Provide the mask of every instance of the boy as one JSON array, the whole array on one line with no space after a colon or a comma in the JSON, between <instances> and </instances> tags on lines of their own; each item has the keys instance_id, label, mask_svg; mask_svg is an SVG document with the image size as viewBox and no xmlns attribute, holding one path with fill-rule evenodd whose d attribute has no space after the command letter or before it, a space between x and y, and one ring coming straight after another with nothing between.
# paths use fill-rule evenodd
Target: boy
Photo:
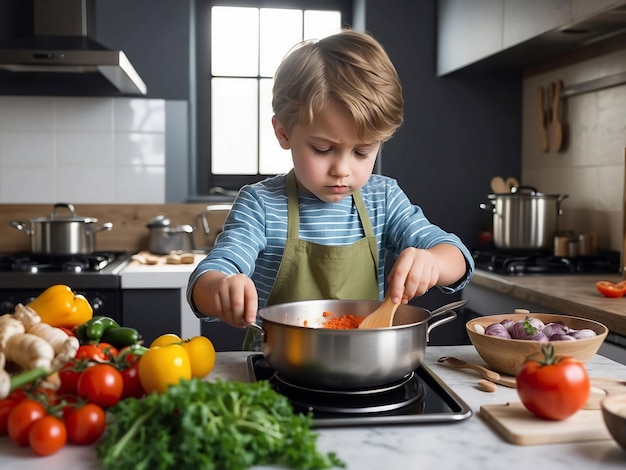
<instances>
[{"instance_id":1,"label":"boy","mask_svg":"<svg viewBox=\"0 0 626 470\"><path fill-rule=\"evenodd\" d=\"M257 310L266 306L292 301L320 299L349 299L380 300L384 295L384 262L388 250L397 258L387 280L392 301L405 303L435 286L446 292L456 292L468 283L474 268L472 256L459 238L430 223L418 206L412 205L395 180L372 173L381 144L388 141L403 121L403 97L398 75L382 46L368 34L348 29L319 41L301 43L288 54L276 72L273 93L273 128L280 147L292 150L293 169L286 175L281 175L241 188L213 249L191 275L187 293L190 304L198 316L217 317L237 328L256 321Z\"/></svg>"}]
</instances>

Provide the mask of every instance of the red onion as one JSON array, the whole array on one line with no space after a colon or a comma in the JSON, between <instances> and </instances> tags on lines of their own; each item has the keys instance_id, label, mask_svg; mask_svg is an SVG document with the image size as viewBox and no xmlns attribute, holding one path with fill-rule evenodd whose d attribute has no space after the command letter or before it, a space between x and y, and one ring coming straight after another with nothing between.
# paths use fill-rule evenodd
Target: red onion
<instances>
[{"instance_id":1,"label":"red onion","mask_svg":"<svg viewBox=\"0 0 626 470\"><path fill-rule=\"evenodd\" d=\"M582 329L580 330L574 331L569 334L576 339L584 339L591 338L597 336L597 335L594 330L588 329Z\"/></svg>"},{"instance_id":2,"label":"red onion","mask_svg":"<svg viewBox=\"0 0 626 470\"><path fill-rule=\"evenodd\" d=\"M492 323L486 327L485 332L486 335L510 339L511 336L505 327L500 323Z\"/></svg>"}]
</instances>

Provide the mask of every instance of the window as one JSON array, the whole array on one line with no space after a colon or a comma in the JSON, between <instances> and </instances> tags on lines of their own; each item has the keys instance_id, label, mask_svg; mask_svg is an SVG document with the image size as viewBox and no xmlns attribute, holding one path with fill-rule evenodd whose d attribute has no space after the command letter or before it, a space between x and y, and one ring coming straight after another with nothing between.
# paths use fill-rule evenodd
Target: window
<instances>
[{"instance_id":1,"label":"window","mask_svg":"<svg viewBox=\"0 0 626 470\"><path fill-rule=\"evenodd\" d=\"M274 136L271 124L271 94L274 72L289 49L303 39L320 38L339 31L349 17L346 8L350 2L344 0L286 1L198 2L196 30L198 41L196 46L197 66L197 145L196 149L197 171L197 194L204 195L219 192L219 188L235 191L244 184L260 180L270 175L288 171L291 167L290 153L280 148Z\"/></svg>"}]
</instances>

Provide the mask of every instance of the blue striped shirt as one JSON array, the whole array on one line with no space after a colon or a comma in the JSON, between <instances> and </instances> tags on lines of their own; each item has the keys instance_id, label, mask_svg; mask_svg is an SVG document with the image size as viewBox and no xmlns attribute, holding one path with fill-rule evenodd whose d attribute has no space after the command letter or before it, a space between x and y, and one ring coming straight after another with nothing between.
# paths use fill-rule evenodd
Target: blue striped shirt
<instances>
[{"instance_id":1,"label":"blue striped shirt","mask_svg":"<svg viewBox=\"0 0 626 470\"><path fill-rule=\"evenodd\" d=\"M266 305L280 265L287 235L288 214L285 175L279 175L254 184L242 187L225 222L223 231L217 238L215 246L191 274L187 291L188 301L198 316L203 317L195 308L191 299L193 285L201 274L210 270L216 270L228 275L242 273L252 278L258 291L259 309ZM466 276L452 287L440 286L444 292L452 293L462 289L469 281L473 274L474 264L471 254L458 237L430 223L419 206L413 205L394 179L379 175L373 175L360 190L377 239L379 255L378 277L380 289L380 298L384 297L385 256L390 253L394 258L407 247L428 248L441 243L451 244L459 248L465 257L467 265ZM349 245L365 236L353 198L349 197L334 203L323 202L312 194L299 193L300 229L300 238L323 245Z\"/></svg>"}]
</instances>

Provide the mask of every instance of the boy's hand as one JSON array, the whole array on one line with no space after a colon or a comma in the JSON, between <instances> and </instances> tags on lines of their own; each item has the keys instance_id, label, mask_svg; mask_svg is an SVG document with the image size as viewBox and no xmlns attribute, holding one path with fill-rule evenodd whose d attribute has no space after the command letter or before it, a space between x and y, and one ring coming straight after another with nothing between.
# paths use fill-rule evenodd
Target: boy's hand
<instances>
[{"instance_id":1,"label":"boy's hand","mask_svg":"<svg viewBox=\"0 0 626 470\"><path fill-rule=\"evenodd\" d=\"M388 288L392 302L396 303L401 302L405 304L414 297L424 295L432 286L436 285L439 279L439 263L435 254L428 250L413 248L407 248L401 252L394 265L387 279L389 284Z\"/></svg>"},{"instance_id":2,"label":"boy's hand","mask_svg":"<svg viewBox=\"0 0 626 470\"><path fill-rule=\"evenodd\" d=\"M232 326L240 328L255 322L258 305L258 295L253 281L248 277L242 274L228 276L215 272L207 272L199 279L194 288L194 301L199 310L207 315L216 316Z\"/></svg>"}]
</instances>

